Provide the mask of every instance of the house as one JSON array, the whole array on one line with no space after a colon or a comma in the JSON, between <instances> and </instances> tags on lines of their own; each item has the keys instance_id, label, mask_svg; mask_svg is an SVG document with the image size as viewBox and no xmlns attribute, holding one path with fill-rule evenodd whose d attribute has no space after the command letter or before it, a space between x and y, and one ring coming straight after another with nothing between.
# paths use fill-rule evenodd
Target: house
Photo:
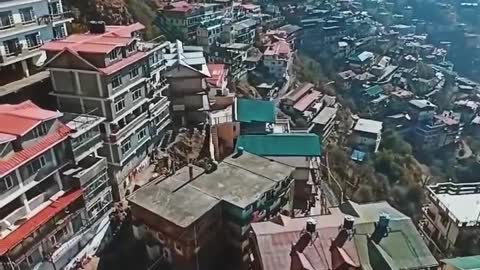
<instances>
[{"instance_id":1,"label":"house","mask_svg":"<svg viewBox=\"0 0 480 270\"><path fill-rule=\"evenodd\" d=\"M249 260L248 251L249 242L248 240L251 223L263 220L268 217L275 216L288 201L293 168L284 164L251 154L245 151L239 151L218 164L217 168L209 172L205 172L201 169L192 165L183 168L164 179L159 179L133 193L129 200L132 211L134 236L138 239L147 240L146 244L150 259L154 260L159 259L169 263L177 269L211 268L217 262L220 255L232 264L243 265Z\"/></svg>"},{"instance_id":2,"label":"house","mask_svg":"<svg viewBox=\"0 0 480 270\"><path fill-rule=\"evenodd\" d=\"M223 63L229 67L229 78L236 80L241 79L246 77L247 71L247 61L248 51L253 47L249 44L241 43L225 43L210 47L210 53L208 56L209 61L216 63Z\"/></svg>"},{"instance_id":3,"label":"house","mask_svg":"<svg viewBox=\"0 0 480 270\"><path fill-rule=\"evenodd\" d=\"M147 153L150 143L163 133L162 128L169 124L169 112L168 99L161 94L165 87L164 71L166 63L161 53L163 49L155 50L156 46L164 46L160 44L142 44L137 36L145 27L139 23L126 26L107 26L102 22L90 23L90 32L72 35L65 39L49 42L41 48L46 51L47 59L45 66L51 73L53 90L58 106L62 111L79 114L90 114L106 118L100 127L104 144L99 150L99 155L106 157L109 165L108 170L115 199L122 199L133 177L133 173L144 167L149 160Z\"/></svg>"},{"instance_id":4,"label":"house","mask_svg":"<svg viewBox=\"0 0 480 270\"><path fill-rule=\"evenodd\" d=\"M317 135L308 133L285 133L283 134L253 135L240 135L237 141L236 148L261 156L265 157L271 160L283 163L295 168L293 175L294 176L292 205L291 214L294 215L299 212L304 213L309 212L314 204L317 189L316 185L319 185L320 181L318 170L320 165L321 145L320 139Z\"/></svg>"},{"instance_id":5,"label":"house","mask_svg":"<svg viewBox=\"0 0 480 270\"><path fill-rule=\"evenodd\" d=\"M443 259L440 262L441 266L440 270L470 270L479 269L480 267L480 256L475 256L457 257L453 258Z\"/></svg>"},{"instance_id":6,"label":"house","mask_svg":"<svg viewBox=\"0 0 480 270\"><path fill-rule=\"evenodd\" d=\"M280 40L267 47L263 54L263 65L267 68L269 73L276 79L280 79L289 80L289 74L290 70L293 60L293 54L289 43L286 41Z\"/></svg>"},{"instance_id":7,"label":"house","mask_svg":"<svg viewBox=\"0 0 480 270\"><path fill-rule=\"evenodd\" d=\"M292 218L281 215L269 221L252 224L253 234L251 240L251 269L274 270L316 269L321 270L364 269L378 270L393 269L426 269L433 270L437 269L438 264L421 237L411 219L395 209L386 202L359 204L348 201L338 207L331 207L328 214L299 218Z\"/></svg>"},{"instance_id":8,"label":"house","mask_svg":"<svg viewBox=\"0 0 480 270\"><path fill-rule=\"evenodd\" d=\"M247 19L236 22L233 22L222 25L222 32L220 38L221 43L239 43L253 45L255 41L257 22L253 19Z\"/></svg>"},{"instance_id":9,"label":"house","mask_svg":"<svg viewBox=\"0 0 480 270\"><path fill-rule=\"evenodd\" d=\"M450 144L458 142L464 126L460 124L460 114L446 111L439 115L435 115L430 119L418 124L414 131L413 141L415 145L422 149L437 149Z\"/></svg>"},{"instance_id":10,"label":"house","mask_svg":"<svg viewBox=\"0 0 480 270\"><path fill-rule=\"evenodd\" d=\"M274 103L270 101L256 100L241 98L236 98L234 106L235 110L234 118L236 122L240 123L241 134L265 134L273 132L273 123L275 123L275 107Z\"/></svg>"},{"instance_id":11,"label":"house","mask_svg":"<svg viewBox=\"0 0 480 270\"><path fill-rule=\"evenodd\" d=\"M0 208L2 209L0 219L0 258L1 268L7 270L52 267L63 269L81 250L85 248L101 223L108 225L108 215L112 201L111 189L108 183L106 159L95 154L102 144L98 127L104 118L88 115L64 116L61 112L41 109L29 100L19 104L0 104L0 145L2 152L0 159ZM45 255L49 255L49 263L44 260ZM96 249L99 245L92 244L92 248ZM105 236L105 231L99 237Z\"/></svg>"},{"instance_id":12,"label":"house","mask_svg":"<svg viewBox=\"0 0 480 270\"><path fill-rule=\"evenodd\" d=\"M53 40L65 38L68 35L66 25L73 20L70 16L69 12L65 10L61 0L54 1L46 0L36 1L31 0L18 3L15 1L3 1L0 5L0 95L8 100L7 94L11 97L20 91L25 90L23 94L35 99L48 99L48 93L36 91L33 95L30 91L34 86L38 87L38 85L49 81L49 73L40 69L43 64L45 54L40 48L44 43Z\"/></svg>"},{"instance_id":13,"label":"house","mask_svg":"<svg viewBox=\"0 0 480 270\"><path fill-rule=\"evenodd\" d=\"M350 68L355 71L364 71L372 65L375 59L375 55L371 52L365 51L358 54L353 55L348 58Z\"/></svg>"},{"instance_id":14,"label":"house","mask_svg":"<svg viewBox=\"0 0 480 270\"><path fill-rule=\"evenodd\" d=\"M303 83L293 90L289 92L283 97L281 101L282 109L287 113L292 115L296 115L305 116L311 113L307 112L314 107L323 96L319 91L315 90L315 86L310 83ZM313 112L314 116L317 112ZM307 120L311 120L311 118Z\"/></svg>"},{"instance_id":15,"label":"house","mask_svg":"<svg viewBox=\"0 0 480 270\"><path fill-rule=\"evenodd\" d=\"M228 68L223 64L207 64L208 69L211 76L206 79L208 85L210 89L208 95L210 99L214 99L215 96L227 96L230 94L227 86Z\"/></svg>"},{"instance_id":16,"label":"house","mask_svg":"<svg viewBox=\"0 0 480 270\"><path fill-rule=\"evenodd\" d=\"M311 122L312 123L309 129L309 131L316 134L320 136L322 142L325 142L333 131L334 130L335 122L337 111L337 107L324 107L313 119Z\"/></svg>"},{"instance_id":17,"label":"house","mask_svg":"<svg viewBox=\"0 0 480 270\"><path fill-rule=\"evenodd\" d=\"M480 222L478 218L479 208L478 202L480 197L480 183L467 183L465 184L448 182L427 186L428 198L428 207L424 211L424 220L422 228L424 232L428 237L429 243L435 250L442 253L449 252L464 245L471 234L478 234L480 227ZM464 207L467 205L471 207Z\"/></svg>"},{"instance_id":18,"label":"house","mask_svg":"<svg viewBox=\"0 0 480 270\"><path fill-rule=\"evenodd\" d=\"M354 126L352 135L354 143L361 147L365 147L373 152L377 152L380 145L381 140L381 136L383 125L383 123L378 121L367 119L363 119L361 118L357 120Z\"/></svg>"},{"instance_id":19,"label":"house","mask_svg":"<svg viewBox=\"0 0 480 270\"><path fill-rule=\"evenodd\" d=\"M414 100L410 100L407 109L409 114L415 122L423 122L423 121L431 119L435 113L437 106L431 102L427 100L423 99L412 99Z\"/></svg>"},{"instance_id":20,"label":"house","mask_svg":"<svg viewBox=\"0 0 480 270\"><path fill-rule=\"evenodd\" d=\"M337 74L337 78L336 82L342 90L350 90L352 86L352 83L354 79L357 74L353 71L351 70L347 70Z\"/></svg>"}]
</instances>

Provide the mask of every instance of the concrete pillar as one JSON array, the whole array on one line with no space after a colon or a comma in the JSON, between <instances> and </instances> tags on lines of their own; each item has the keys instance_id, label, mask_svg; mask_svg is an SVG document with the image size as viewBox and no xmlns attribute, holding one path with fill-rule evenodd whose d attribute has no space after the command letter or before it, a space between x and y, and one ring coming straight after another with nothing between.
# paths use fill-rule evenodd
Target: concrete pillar
<instances>
[{"instance_id":1,"label":"concrete pillar","mask_svg":"<svg viewBox=\"0 0 480 270\"><path fill-rule=\"evenodd\" d=\"M53 174L54 179L57 183L59 187L60 190L63 190L63 184L61 180L61 178L58 171Z\"/></svg>"},{"instance_id":2,"label":"concrete pillar","mask_svg":"<svg viewBox=\"0 0 480 270\"><path fill-rule=\"evenodd\" d=\"M27 215L31 213L31 211L30 207L28 203L28 199L26 195L24 194L26 193L23 193L20 198L22 201L26 210L27 214Z\"/></svg>"},{"instance_id":3,"label":"concrete pillar","mask_svg":"<svg viewBox=\"0 0 480 270\"><path fill-rule=\"evenodd\" d=\"M23 60L22 62L21 60L21 64L24 75L24 77L28 77L30 76L30 72L29 72L27 60Z\"/></svg>"}]
</instances>

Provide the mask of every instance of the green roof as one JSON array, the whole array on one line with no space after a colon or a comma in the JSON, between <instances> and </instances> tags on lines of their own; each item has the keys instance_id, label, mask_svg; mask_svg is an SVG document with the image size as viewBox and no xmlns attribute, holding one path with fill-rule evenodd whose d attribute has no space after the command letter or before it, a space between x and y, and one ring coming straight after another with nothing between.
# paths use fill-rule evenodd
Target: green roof
<instances>
[{"instance_id":1,"label":"green roof","mask_svg":"<svg viewBox=\"0 0 480 270\"><path fill-rule=\"evenodd\" d=\"M236 120L240 122L247 122L245 123L258 122L271 123L275 122L275 107L273 102L269 101L258 100L250 99L238 98L236 104Z\"/></svg>"},{"instance_id":2,"label":"green roof","mask_svg":"<svg viewBox=\"0 0 480 270\"><path fill-rule=\"evenodd\" d=\"M257 155L264 156L320 156L321 150L320 139L318 135L305 133L307 134L280 134L258 135L240 135L237 141L237 148L241 146L244 150Z\"/></svg>"},{"instance_id":3,"label":"green roof","mask_svg":"<svg viewBox=\"0 0 480 270\"><path fill-rule=\"evenodd\" d=\"M378 85L376 85L371 87L370 87L364 90L364 91L368 96L373 97L377 96L382 93L383 93L384 90Z\"/></svg>"},{"instance_id":4,"label":"green roof","mask_svg":"<svg viewBox=\"0 0 480 270\"><path fill-rule=\"evenodd\" d=\"M480 269L480 256L478 255L476 256L459 257L455 258L447 259L442 260L443 263L450 266L455 267L455 269L462 270L471 270Z\"/></svg>"}]
</instances>

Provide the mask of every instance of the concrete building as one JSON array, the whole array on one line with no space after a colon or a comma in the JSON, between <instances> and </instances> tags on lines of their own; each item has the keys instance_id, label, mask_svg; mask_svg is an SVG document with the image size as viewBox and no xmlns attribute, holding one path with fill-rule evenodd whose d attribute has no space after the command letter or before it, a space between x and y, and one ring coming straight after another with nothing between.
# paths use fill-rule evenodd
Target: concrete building
<instances>
[{"instance_id":1,"label":"concrete building","mask_svg":"<svg viewBox=\"0 0 480 270\"><path fill-rule=\"evenodd\" d=\"M325 142L333 131L335 126L335 122L336 116L338 109L335 107L324 107L315 117L311 122L312 124L310 128L309 127L310 132L314 133L320 136L322 142Z\"/></svg>"},{"instance_id":2,"label":"concrete building","mask_svg":"<svg viewBox=\"0 0 480 270\"><path fill-rule=\"evenodd\" d=\"M431 247L435 250L445 254L461 246L473 234L478 234L480 227L480 207L479 203L480 197L480 183L474 183L458 184L449 182L447 183L441 183L433 185L427 187L428 195L428 206L424 210L424 218L421 222L421 226L430 243Z\"/></svg>"},{"instance_id":3,"label":"concrete building","mask_svg":"<svg viewBox=\"0 0 480 270\"><path fill-rule=\"evenodd\" d=\"M290 69L293 62L293 56L291 48L289 43L285 41L278 41L267 47L264 53L263 63L268 70L271 75L276 79L282 79L289 80L289 75Z\"/></svg>"},{"instance_id":4,"label":"concrete building","mask_svg":"<svg viewBox=\"0 0 480 270\"><path fill-rule=\"evenodd\" d=\"M435 113L437 106L429 101L424 99L418 100L420 99L409 100L408 111L409 115L411 116L413 121L418 122L423 122L423 121L431 119Z\"/></svg>"},{"instance_id":5,"label":"concrete building","mask_svg":"<svg viewBox=\"0 0 480 270\"><path fill-rule=\"evenodd\" d=\"M61 0L57 0L53 1L49 0L29 0L23 1L7 0L0 3L0 96L11 94L37 83L48 80L49 75L47 71L40 71L40 67L45 59L45 54L40 48L44 43L52 40L65 38L67 35L66 23L73 19L69 17L69 13L65 11Z\"/></svg>"},{"instance_id":6,"label":"concrete building","mask_svg":"<svg viewBox=\"0 0 480 270\"><path fill-rule=\"evenodd\" d=\"M159 72L166 63L162 58L161 50L155 50L155 46L149 47L140 43L139 34L145 27L139 23L127 26L106 26L102 23L92 24L89 33L71 35L66 39L51 42L43 46L48 58L46 65L51 74L54 93L60 110L75 113L88 113L106 118L100 127L104 143L98 154L107 158L109 176L113 190L114 197L118 200L124 197L126 189L137 172L149 164L148 151L153 139L162 133L161 128L165 126L168 118L168 99L161 94L161 90L165 88L165 78Z\"/></svg>"},{"instance_id":7,"label":"concrete building","mask_svg":"<svg viewBox=\"0 0 480 270\"><path fill-rule=\"evenodd\" d=\"M151 260L160 260L172 264L175 269L212 269L216 264L227 263L229 269L242 268L249 259L247 251L249 243L248 238L251 223L276 215L289 199L289 192L293 168L286 165L253 155L245 151L234 154L222 161L214 171L206 173L200 168L193 166L185 167L169 177L153 182L133 193L129 200L134 221L133 229L137 239L148 239L147 246Z\"/></svg>"},{"instance_id":8,"label":"concrete building","mask_svg":"<svg viewBox=\"0 0 480 270\"><path fill-rule=\"evenodd\" d=\"M224 43L210 48L209 61L216 63L222 63L228 65L229 69L229 77L234 80L238 80L246 77L248 71L247 60L248 56L248 52L252 49L252 45L243 43Z\"/></svg>"},{"instance_id":9,"label":"concrete building","mask_svg":"<svg viewBox=\"0 0 480 270\"><path fill-rule=\"evenodd\" d=\"M460 122L460 114L445 111L443 114L435 115L429 120L425 120L417 125L414 130L413 139L413 143L418 147L422 149L436 149L458 142L464 126Z\"/></svg>"},{"instance_id":10,"label":"concrete building","mask_svg":"<svg viewBox=\"0 0 480 270\"><path fill-rule=\"evenodd\" d=\"M0 219L0 269L10 270L27 269L63 269L91 240L92 232L97 230L101 223L108 223L108 214L112 201L111 189L108 184L106 159L98 156L96 152L102 144L98 127L104 118L87 115L70 115L63 117L63 113L41 109L30 101L14 105L6 104L0 105L0 117L2 124L0 128L2 153L0 160L0 204L2 209Z\"/></svg>"},{"instance_id":11,"label":"concrete building","mask_svg":"<svg viewBox=\"0 0 480 270\"><path fill-rule=\"evenodd\" d=\"M366 147L365 148L370 151L377 152L380 145L381 139L381 135L383 126L382 122L372 120L368 119L363 119L359 118L355 124L352 135L354 143L360 148Z\"/></svg>"},{"instance_id":12,"label":"concrete building","mask_svg":"<svg viewBox=\"0 0 480 270\"><path fill-rule=\"evenodd\" d=\"M358 269L382 270L389 269L404 269L415 270L420 269L437 270L438 264L421 237L411 219L392 207L386 202L359 204L348 201L338 207L331 207L328 214L314 216L302 218L292 218L280 215L269 221L252 224L253 232L251 238L251 269L258 270L286 270L309 269L327 270Z\"/></svg>"},{"instance_id":13,"label":"concrete building","mask_svg":"<svg viewBox=\"0 0 480 270\"><path fill-rule=\"evenodd\" d=\"M223 43L239 43L253 45L255 41L257 21L253 19L246 19L241 21L228 23L222 26L221 41Z\"/></svg>"},{"instance_id":14,"label":"concrete building","mask_svg":"<svg viewBox=\"0 0 480 270\"><path fill-rule=\"evenodd\" d=\"M197 29L201 24L208 25L210 21L214 21L223 16L224 12L222 4L212 3L189 3L185 1L180 1L176 2L172 2L167 5L158 11L158 19L160 28L165 31L166 34L176 38L180 38L184 41L196 41L197 37Z\"/></svg>"}]
</instances>

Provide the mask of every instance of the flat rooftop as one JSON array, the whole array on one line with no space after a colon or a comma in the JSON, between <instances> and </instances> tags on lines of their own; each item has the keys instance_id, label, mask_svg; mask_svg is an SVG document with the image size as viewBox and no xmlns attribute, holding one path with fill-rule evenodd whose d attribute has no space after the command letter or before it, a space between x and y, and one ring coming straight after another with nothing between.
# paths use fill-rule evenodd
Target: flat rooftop
<instances>
[{"instance_id":1,"label":"flat rooftop","mask_svg":"<svg viewBox=\"0 0 480 270\"><path fill-rule=\"evenodd\" d=\"M317 124L324 125L328 123L330 119L334 118L337 112L337 108L331 107L324 107L320 112L312 121L312 122Z\"/></svg>"},{"instance_id":2,"label":"flat rooftop","mask_svg":"<svg viewBox=\"0 0 480 270\"><path fill-rule=\"evenodd\" d=\"M383 123L382 122L368 119L366 119L360 118L355 125L354 130L357 131L376 134L381 133Z\"/></svg>"},{"instance_id":3,"label":"flat rooftop","mask_svg":"<svg viewBox=\"0 0 480 270\"><path fill-rule=\"evenodd\" d=\"M200 191L187 183L190 179L188 166L176 171L174 175L145 186L132 194L128 200L132 203L141 207L181 227L186 228L218 204L219 200ZM193 166L193 178L197 177L203 173L203 169Z\"/></svg>"},{"instance_id":4,"label":"flat rooftop","mask_svg":"<svg viewBox=\"0 0 480 270\"><path fill-rule=\"evenodd\" d=\"M480 220L480 182L464 184L458 184L450 182L446 183L441 183L427 187L431 197L439 203L442 208L448 209L449 215L453 215L456 220L461 223L467 223L467 226L475 226Z\"/></svg>"},{"instance_id":5,"label":"flat rooftop","mask_svg":"<svg viewBox=\"0 0 480 270\"><path fill-rule=\"evenodd\" d=\"M72 131L70 134L71 137L75 138L97 126L105 120L105 118L93 115L81 114L77 114L65 113L64 116L65 123Z\"/></svg>"}]
</instances>

